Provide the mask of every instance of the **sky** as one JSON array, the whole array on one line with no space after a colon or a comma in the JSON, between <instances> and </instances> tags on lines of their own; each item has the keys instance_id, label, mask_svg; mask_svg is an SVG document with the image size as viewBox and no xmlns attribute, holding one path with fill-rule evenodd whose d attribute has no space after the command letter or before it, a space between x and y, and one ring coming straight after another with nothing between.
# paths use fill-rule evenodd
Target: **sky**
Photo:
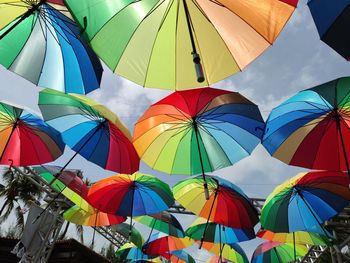
<instances>
[{"instance_id":1,"label":"sky","mask_svg":"<svg viewBox=\"0 0 350 263\"><path fill-rule=\"evenodd\" d=\"M258 105L265 119L273 108L283 101L297 92L332 80L340 77L350 75L350 64L320 40L305 0L301 0L297 9L275 43L267 51L241 72L226 79L211 87L237 91ZM304 169L289 166L271 157L260 144L250 156L232 166L212 173L231 181L241 187L249 197L264 198L279 184ZM144 88L113 74L106 67L100 89L89 94L89 96L107 106L120 117L132 131L137 120L150 105L171 92L163 90ZM40 89L14 74L0 67L0 82L1 100L10 102L30 108L33 112L40 113L37 104L37 95ZM87 162L82 158L78 157L67 168L82 169L85 176L94 181L113 174ZM140 171L155 175L171 185L186 178L183 176L170 176L153 170L142 163ZM260 241L254 240L242 244L249 258ZM207 259L208 254L201 250L190 249L195 259L203 260ZM63 165L74 153L66 147L66 153L56 162ZM193 221L193 217L181 216L180 220L186 228ZM143 232L147 238L148 230L141 226ZM100 246L105 242L99 237Z\"/></svg>"}]
</instances>

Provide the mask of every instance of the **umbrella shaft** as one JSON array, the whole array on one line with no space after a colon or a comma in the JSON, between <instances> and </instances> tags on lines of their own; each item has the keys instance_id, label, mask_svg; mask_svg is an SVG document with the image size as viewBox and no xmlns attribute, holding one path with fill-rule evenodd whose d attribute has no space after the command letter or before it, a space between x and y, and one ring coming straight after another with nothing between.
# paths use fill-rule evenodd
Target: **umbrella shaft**
<instances>
[{"instance_id":1,"label":"umbrella shaft","mask_svg":"<svg viewBox=\"0 0 350 263\"><path fill-rule=\"evenodd\" d=\"M216 189L215 193L211 207L209 213L206 224L204 229L202 238L201 239L199 249L201 249L203 243L205 238L207 227L208 229L209 221L210 217L215 203L215 199L216 200L218 193Z\"/></svg>"},{"instance_id":2,"label":"umbrella shaft","mask_svg":"<svg viewBox=\"0 0 350 263\"><path fill-rule=\"evenodd\" d=\"M18 124L16 121L13 126L10 134L6 143L5 147L3 148L3 152L1 153L0 160L1 161L5 153L7 147L16 128Z\"/></svg>"},{"instance_id":3,"label":"umbrella shaft","mask_svg":"<svg viewBox=\"0 0 350 263\"><path fill-rule=\"evenodd\" d=\"M193 34L192 29L192 23L189 12L188 7L186 1L187 0L183 0L184 9L186 17L187 24L189 32L192 48L192 52L195 53L197 53L195 43Z\"/></svg>"},{"instance_id":4,"label":"umbrella shaft","mask_svg":"<svg viewBox=\"0 0 350 263\"><path fill-rule=\"evenodd\" d=\"M296 247L295 236L295 232L293 232L293 242L294 256L294 261L296 261Z\"/></svg>"},{"instance_id":5,"label":"umbrella shaft","mask_svg":"<svg viewBox=\"0 0 350 263\"><path fill-rule=\"evenodd\" d=\"M344 140L343 136L342 131L340 120L340 116L339 115L336 119L337 125L339 131L339 135L341 140L342 148L344 156L346 166L347 170L347 172L350 180L350 169L348 161L348 157L347 154Z\"/></svg>"}]
</instances>

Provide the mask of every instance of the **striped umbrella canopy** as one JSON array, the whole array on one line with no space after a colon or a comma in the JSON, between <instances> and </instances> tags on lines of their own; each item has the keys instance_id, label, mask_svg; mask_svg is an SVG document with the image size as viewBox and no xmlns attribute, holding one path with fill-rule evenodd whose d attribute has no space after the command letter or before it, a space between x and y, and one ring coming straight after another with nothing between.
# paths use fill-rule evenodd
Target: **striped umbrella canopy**
<instances>
[{"instance_id":1,"label":"striped umbrella canopy","mask_svg":"<svg viewBox=\"0 0 350 263\"><path fill-rule=\"evenodd\" d=\"M200 240L202 239L207 242L218 243L222 243L229 244L246 241L250 240L255 238L255 232L253 228L233 228L211 222L210 221L206 227L207 220L203 218L198 218L190 225L186 231L186 236L190 237L191 239Z\"/></svg>"},{"instance_id":2,"label":"striped umbrella canopy","mask_svg":"<svg viewBox=\"0 0 350 263\"><path fill-rule=\"evenodd\" d=\"M220 244L208 242L204 242L202 246L204 248L210 252L215 254L215 255L219 256L219 261L216 261L219 263L227 261L235 262L236 263L247 263L249 262L245 252L244 251L238 244Z\"/></svg>"},{"instance_id":3,"label":"striped umbrella canopy","mask_svg":"<svg viewBox=\"0 0 350 263\"><path fill-rule=\"evenodd\" d=\"M67 94L49 89L45 89L39 92L39 107L46 122L61 133L63 139L69 147L75 151L76 153L68 162L65 167L72 161L77 154L80 155L89 161L105 169L117 172L132 173L138 170L139 166L139 158L132 144L129 131L114 113L104 106L83 95L71 94Z\"/></svg>"},{"instance_id":4,"label":"striped umbrella canopy","mask_svg":"<svg viewBox=\"0 0 350 263\"><path fill-rule=\"evenodd\" d=\"M262 209L260 221L262 226L265 230L270 230L274 232L285 232L308 231L313 232L315 227L323 229L324 235L330 237L321 224L336 215L349 205L350 197L349 180L345 172L317 171L302 173L286 181L275 189L268 197Z\"/></svg>"},{"instance_id":5,"label":"striped umbrella canopy","mask_svg":"<svg viewBox=\"0 0 350 263\"><path fill-rule=\"evenodd\" d=\"M79 206L75 205L64 212L63 216L65 220L78 225L87 226L99 227L100 226L109 226L119 224L125 221L126 221L126 217L108 214L100 211L91 207L90 211L92 210L93 212L88 212L84 209L80 208Z\"/></svg>"},{"instance_id":6,"label":"striped umbrella canopy","mask_svg":"<svg viewBox=\"0 0 350 263\"><path fill-rule=\"evenodd\" d=\"M309 0L308 3L309 8L321 39L324 42L332 48L347 60L350 60L350 47L349 49L350 41L347 36L348 32L347 30L350 26L350 22L348 18L350 14L350 1L348 0L337 1L317 0Z\"/></svg>"},{"instance_id":7,"label":"striped umbrella canopy","mask_svg":"<svg viewBox=\"0 0 350 263\"><path fill-rule=\"evenodd\" d=\"M334 80L306 90L301 91L272 110L267 120L265 133L263 139L263 145L272 156L288 164L313 169L317 169L337 171L342 171L347 170L350 178L350 154L348 150L350 146L349 110L350 100L350 77L345 77Z\"/></svg>"},{"instance_id":8,"label":"striped umbrella canopy","mask_svg":"<svg viewBox=\"0 0 350 263\"><path fill-rule=\"evenodd\" d=\"M259 245L254 252L251 262L254 263L261 263L270 262L283 263L294 262L298 259L302 257L308 252L308 248L304 245L296 245L294 250L294 244L274 242L269 241ZM296 250L296 257L295 259L294 252Z\"/></svg>"},{"instance_id":9,"label":"striped umbrella canopy","mask_svg":"<svg viewBox=\"0 0 350 263\"><path fill-rule=\"evenodd\" d=\"M142 235L138 230L136 227L132 226L131 230L130 241L132 243L138 247L139 248L141 248L145 241ZM129 224L125 223L121 223L121 224L110 226L111 230L125 237L126 238L128 237L130 228Z\"/></svg>"},{"instance_id":10,"label":"striped umbrella canopy","mask_svg":"<svg viewBox=\"0 0 350 263\"><path fill-rule=\"evenodd\" d=\"M0 0L0 17L2 18L0 22L0 64L9 70L42 87L47 87L66 92L85 94L99 88L102 76L103 68L98 58L88 45L80 36L81 31L73 21L59 11L65 8L60 5L62 1L47 0L49 1L37 0L26 1L20 0ZM59 10L55 9L55 5Z\"/></svg>"},{"instance_id":11,"label":"striped umbrella canopy","mask_svg":"<svg viewBox=\"0 0 350 263\"><path fill-rule=\"evenodd\" d=\"M192 256L188 253L183 250L177 250L172 252L171 251L170 258L170 262L175 263L196 263Z\"/></svg>"},{"instance_id":12,"label":"striped umbrella canopy","mask_svg":"<svg viewBox=\"0 0 350 263\"><path fill-rule=\"evenodd\" d=\"M129 260L133 261L142 260L148 260L152 258L152 257L142 252L142 250L134 244L129 242L125 244L118 249L115 254L116 257L122 260Z\"/></svg>"},{"instance_id":13,"label":"striped umbrella canopy","mask_svg":"<svg viewBox=\"0 0 350 263\"><path fill-rule=\"evenodd\" d=\"M3 102L0 102L0 164L13 166L27 166L47 163L53 161L62 155L65 146L59 133L46 124L42 119L37 116L32 114L25 110Z\"/></svg>"},{"instance_id":14,"label":"striped umbrella canopy","mask_svg":"<svg viewBox=\"0 0 350 263\"><path fill-rule=\"evenodd\" d=\"M118 1L112 0L65 0L67 5L79 25L85 29L83 34L98 55L112 71L143 86L167 89L184 89L198 87L198 81L203 87L212 84L242 70L273 43L296 8L298 0L238 0L234 1L226 0L220 0L216 1L204 0L191 1L187 0L144 0L138 1L122 0Z\"/></svg>"},{"instance_id":15,"label":"striped umbrella canopy","mask_svg":"<svg viewBox=\"0 0 350 263\"><path fill-rule=\"evenodd\" d=\"M180 222L177 220L175 216L166 211L163 211L163 212L156 214L140 216L141 217L135 217L134 220L147 226L151 228L152 229L150 235L151 235L154 229L169 235L182 238L186 235L185 234Z\"/></svg>"}]
</instances>

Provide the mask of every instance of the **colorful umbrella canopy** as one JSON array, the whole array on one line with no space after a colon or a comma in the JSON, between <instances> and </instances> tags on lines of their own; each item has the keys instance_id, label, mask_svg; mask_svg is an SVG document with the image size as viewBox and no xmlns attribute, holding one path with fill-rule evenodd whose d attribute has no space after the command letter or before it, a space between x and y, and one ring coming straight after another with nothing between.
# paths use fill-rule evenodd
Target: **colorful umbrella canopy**
<instances>
[{"instance_id":1,"label":"colorful umbrella canopy","mask_svg":"<svg viewBox=\"0 0 350 263\"><path fill-rule=\"evenodd\" d=\"M323 41L337 52L346 59L349 60L350 58L350 47L349 49L350 41L347 36L348 32L347 30L350 25L349 19L350 11L350 0L337 1L317 0L309 0L308 5L319 34L322 41Z\"/></svg>"},{"instance_id":2,"label":"colorful umbrella canopy","mask_svg":"<svg viewBox=\"0 0 350 263\"><path fill-rule=\"evenodd\" d=\"M344 207L348 206L350 199L349 181L346 173L342 172L318 171L302 173L286 181L275 189L267 198L262 210L260 221L263 228L275 232L286 232L307 231L314 232L315 227L322 227L321 224L342 211ZM323 234L329 237L328 233L325 230Z\"/></svg>"},{"instance_id":3,"label":"colorful umbrella canopy","mask_svg":"<svg viewBox=\"0 0 350 263\"><path fill-rule=\"evenodd\" d=\"M135 245L135 244L129 242L125 244L117 250L115 254L119 259L128 260L147 260L151 258L150 256L142 252L142 250L136 246Z\"/></svg>"},{"instance_id":4,"label":"colorful umbrella canopy","mask_svg":"<svg viewBox=\"0 0 350 263\"><path fill-rule=\"evenodd\" d=\"M117 73L143 86L170 89L183 89L197 87L199 81L205 86L223 79L239 71L250 63L273 43L294 11L298 0L256 0L247 2L243 0L232 1L226 0L212 1L204 0L192 1L172 0L122 1L106 0L98 1L98 12L92 12L96 7L96 0L86 0L82 1L66 0L67 5L77 22L82 28L86 28L83 35L89 41L91 46L108 67Z\"/></svg>"},{"instance_id":5,"label":"colorful umbrella canopy","mask_svg":"<svg viewBox=\"0 0 350 263\"><path fill-rule=\"evenodd\" d=\"M48 184L52 187L58 192L62 194L71 201L87 212L93 214L94 208L86 201L88 192L88 187L78 175L80 171L76 170L63 170L58 166L46 165L44 166L38 166L32 167L35 173L39 175L44 182Z\"/></svg>"},{"instance_id":6,"label":"colorful umbrella canopy","mask_svg":"<svg viewBox=\"0 0 350 263\"><path fill-rule=\"evenodd\" d=\"M346 151L350 146L349 111L350 95L350 77L347 77L334 80L307 90L302 91L298 93L272 110L267 121L266 128L263 140L263 144L271 155L288 164L314 169L318 169L338 171L350 170L349 162L350 154Z\"/></svg>"},{"instance_id":7,"label":"colorful umbrella canopy","mask_svg":"<svg viewBox=\"0 0 350 263\"><path fill-rule=\"evenodd\" d=\"M66 211L63 215L64 219L70 222L78 225L89 226L97 227L98 226L108 226L122 223L122 222L126 221L126 217L108 214L97 210L92 207L91 206L92 213L88 212L84 209L80 208L79 206L75 205Z\"/></svg>"},{"instance_id":8,"label":"colorful umbrella canopy","mask_svg":"<svg viewBox=\"0 0 350 263\"><path fill-rule=\"evenodd\" d=\"M322 235L310 232L300 231L295 232L291 233L275 233L271 231L267 230L260 230L257 234L258 238L259 237L270 241L282 243L301 244L306 244L318 246L328 246L330 243L327 237L326 237Z\"/></svg>"},{"instance_id":9,"label":"colorful umbrella canopy","mask_svg":"<svg viewBox=\"0 0 350 263\"><path fill-rule=\"evenodd\" d=\"M219 261L216 262L224 262L228 260L229 261L237 263L247 263L249 262L247 257L243 249L237 244L220 244L208 242L204 242L202 246L207 250L210 252L214 253L215 255L219 256ZM222 257L225 260L221 261Z\"/></svg>"},{"instance_id":10,"label":"colorful umbrella canopy","mask_svg":"<svg viewBox=\"0 0 350 263\"><path fill-rule=\"evenodd\" d=\"M256 209L252 204L248 197L244 194L242 190L230 182L216 176L206 176L208 185L209 195L209 200L205 199L203 186L203 178L200 176L181 181L173 187L174 198L183 206L187 209L199 216L216 223L235 228L253 228L259 221Z\"/></svg>"},{"instance_id":11,"label":"colorful umbrella canopy","mask_svg":"<svg viewBox=\"0 0 350 263\"><path fill-rule=\"evenodd\" d=\"M223 90L208 88L201 88L194 90L175 92L150 107L139 120L135 126L134 137L134 145L142 160L155 169L171 174L187 174L191 175L206 172L211 172L231 165L250 154L260 141L264 127L264 122L257 106L238 93Z\"/></svg>"},{"instance_id":12,"label":"colorful umbrella canopy","mask_svg":"<svg viewBox=\"0 0 350 263\"><path fill-rule=\"evenodd\" d=\"M46 124L42 119L22 109L6 103L0 102L0 164L19 166L26 166L47 163L53 161L62 155L65 146L59 133Z\"/></svg>"},{"instance_id":13,"label":"colorful umbrella canopy","mask_svg":"<svg viewBox=\"0 0 350 263\"><path fill-rule=\"evenodd\" d=\"M180 223L176 218L176 217L166 211L163 211L163 212L156 214L137 217L133 218L138 222L141 223L151 228L152 229L151 234L153 230L153 229L157 230L166 234L177 237L183 238L185 235L184 231Z\"/></svg>"},{"instance_id":14,"label":"colorful umbrella canopy","mask_svg":"<svg viewBox=\"0 0 350 263\"><path fill-rule=\"evenodd\" d=\"M49 89L45 89L39 93L39 106L44 118L52 127L61 132L63 140L78 154L79 154L89 161L94 163L105 169L117 172L132 173L138 170L139 166L139 158L130 140L130 133L126 127L113 112L102 105L84 96L75 94L66 94ZM76 156L74 155L65 166Z\"/></svg>"},{"instance_id":15,"label":"colorful umbrella canopy","mask_svg":"<svg viewBox=\"0 0 350 263\"><path fill-rule=\"evenodd\" d=\"M206 263L224 263L229 262L228 260L221 257L221 259L219 256L215 255L213 256L206 261Z\"/></svg>"},{"instance_id":16,"label":"colorful umbrella canopy","mask_svg":"<svg viewBox=\"0 0 350 263\"><path fill-rule=\"evenodd\" d=\"M172 252L171 252L169 261L170 260L173 263L196 263L192 256L183 250L177 250Z\"/></svg>"},{"instance_id":17,"label":"colorful umbrella canopy","mask_svg":"<svg viewBox=\"0 0 350 263\"><path fill-rule=\"evenodd\" d=\"M143 249L142 250L147 254L153 256L161 256L169 260L173 251L180 250L181 250L187 247L190 247L193 243L190 239L186 238L176 238L178 237L169 236L159 232L160 233L154 233L147 242L143 245Z\"/></svg>"},{"instance_id":18,"label":"colorful umbrella canopy","mask_svg":"<svg viewBox=\"0 0 350 263\"><path fill-rule=\"evenodd\" d=\"M0 22L0 63L6 68L39 86L51 88L66 92L85 94L99 88L103 70L102 66L98 58L88 45L80 36L81 30L67 17L50 5L50 2L54 4L58 4L63 1L46 1L35 0L31 1L15 0L0 0L0 17L2 18Z\"/></svg>"},{"instance_id":19,"label":"colorful umbrella canopy","mask_svg":"<svg viewBox=\"0 0 350 263\"><path fill-rule=\"evenodd\" d=\"M268 241L259 245L254 252L251 263L257 263L272 262L281 263L294 262L295 260L304 256L308 252L308 248L303 245L296 245L295 250L293 244L286 243L286 244L281 243L277 242L272 242ZM294 251L296 251L296 259L295 259L294 255Z\"/></svg>"},{"instance_id":20,"label":"colorful umbrella canopy","mask_svg":"<svg viewBox=\"0 0 350 263\"><path fill-rule=\"evenodd\" d=\"M197 218L186 231L186 235L192 239L199 240L203 239L202 238L205 232L204 241L208 242L217 243L222 243L230 244L250 240L255 238L255 233L253 228L241 229L236 228L232 228L222 225L210 222L206 226L207 220L203 218Z\"/></svg>"},{"instance_id":21,"label":"colorful umbrella canopy","mask_svg":"<svg viewBox=\"0 0 350 263\"><path fill-rule=\"evenodd\" d=\"M141 248L144 243L144 239L141 233L140 233L133 225L131 229L130 242L132 243L138 247L139 248ZM111 228L112 230L125 237L126 238L128 237L130 228L129 224L125 223L123 223L116 225L112 225Z\"/></svg>"}]
</instances>

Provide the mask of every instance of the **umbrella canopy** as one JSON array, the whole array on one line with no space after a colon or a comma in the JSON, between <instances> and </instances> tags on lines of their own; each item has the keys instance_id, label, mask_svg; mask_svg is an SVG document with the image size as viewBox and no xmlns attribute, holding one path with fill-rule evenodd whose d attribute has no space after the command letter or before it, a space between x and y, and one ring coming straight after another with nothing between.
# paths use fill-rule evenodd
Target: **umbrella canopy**
<instances>
[{"instance_id":1,"label":"umbrella canopy","mask_svg":"<svg viewBox=\"0 0 350 263\"><path fill-rule=\"evenodd\" d=\"M296 245L294 250L294 245L287 243L285 244L277 242L269 242L271 241L260 244L256 249L252 257L252 263L258 263L271 262L282 263L293 262L297 259L302 257L308 252L308 248L303 245ZM294 251L296 251L296 259L294 256Z\"/></svg>"},{"instance_id":2,"label":"umbrella canopy","mask_svg":"<svg viewBox=\"0 0 350 263\"><path fill-rule=\"evenodd\" d=\"M25 166L48 163L53 161L62 155L65 146L59 133L46 124L42 119L22 109L6 103L0 102L0 164L19 166Z\"/></svg>"},{"instance_id":3,"label":"umbrella canopy","mask_svg":"<svg viewBox=\"0 0 350 263\"><path fill-rule=\"evenodd\" d=\"M43 87L47 87L66 92L85 94L99 88L103 71L102 66L98 58L88 45L80 36L81 31L73 21L54 8L50 3L57 4L62 4L62 1L44 1L36 0L32 1L14 0L10 2L7 0L0 0L0 17L2 18L0 22L0 64L11 71L21 76L35 84ZM64 7L60 6L60 10Z\"/></svg>"},{"instance_id":4,"label":"umbrella canopy","mask_svg":"<svg viewBox=\"0 0 350 263\"><path fill-rule=\"evenodd\" d=\"M136 244L130 243L130 242L125 244L118 249L115 254L117 258L124 260L147 260L151 258L150 256L142 252L142 250L136 246L134 245Z\"/></svg>"},{"instance_id":5,"label":"umbrella canopy","mask_svg":"<svg viewBox=\"0 0 350 263\"><path fill-rule=\"evenodd\" d=\"M151 106L137 122L134 133L134 145L142 160L153 168L171 174L186 174L190 175L214 171L231 165L250 154L260 141L264 127L264 122L257 106L238 93L223 90L208 88L201 88L194 90L175 92Z\"/></svg>"},{"instance_id":6,"label":"umbrella canopy","mask_svg":"<svg viewBox=\"0 0 350 263\"><path fill-rule=\"evenodd\" d=\"M190 239L186 238L179 238L171 236L166 235L163 233L154 233L150 238L143 246L143 251L147 254L153 256L161 256L169 260L173 251L180 250L181 250L187 247L190 247L193 243Z\"/></svg>"},{"instance_id":7,"label":"umbrella canopy","mask_svg":"<svg viewBox=\"0 0 350 263\"><path fill-rule=\"evenodd\" d=\"M122 223L122 222L126 221L126 217L114 215L109 214L101 212L98 210L91 207L90 212L92 209L92 213L88 212L84 209L80 208L79 206L75 205L66 211L63 215L64 219L70 222L78 225L89 226L97 227L98 226L108 226Z\"/></svg>"},{"instance_id":8,"label":"umbrella canopy","mask_svg":"<svg viewBox=\"0 0 350 263\"><path fill-rule=\"evenodd\" d=\"M349 181L346 173L342 172L316 171L315 172L301 173L285 182L276 188L267 198L262 210L260 221L263 228L269 230L276 232L286 232L307 231L314 232L315 227L320 227L322 223L336 215L344 209L350 203L350 196ZM324 231L324 235L328 236L328 233Z\"/></svg>"},{"instance_id":9,"label":"umbrella canopy","mask_svg":"<svg viewBox=\"0 0 350 263\"><path fill-rule=\"evenodd\" d=\"M55 189L58 192L62 194L72 202L77 205L85 211L89 213L93 213L94 209L90 204L86 201L88 192L88 187L82 179L77 174L81 171L73 170L63 170L58 166L47 165L41 166L32 167L35 173L37 173L41 178L45 182Z\"/></svg>"},{"instance_id":10,"label":"umbrella canopy","mask_svg":"<svg viewBox=\"0 0 350 263\"><path fill-rule=\"evenodd\" d=\"M196 263L192 256L183 250L178 250L171 252L170 257L170 262L175 263Z\"/></svg>"},{"instance_id":11,"label":"umbrella canopy","mask_svg":"<svg viewBox=\"0 0 350 263\"><path fill-rule=\"evenodd\" d=\"M308 5L319 34L322 41L323 41L337 52L346 59L349 60L350 58L350 40L347 36L348 32L347 30L350 25L349 17L350 13L350 0L337 1L317 0L309 0Z\"/></svg>"},{"instance_id":12,"label":"umbrella canopy","mask_svg":"<svg viewBox=\"0 0 350 263\"><path fill-rule=\"evenodd\" d=\"M138 247L139 248L141 248L144 243L144 239L141 233L140 233L133 225L131 229L130 242L132 243ZM129 224L125 223L121 223L121 224L111 226L112 231L114 231L123 236L126 238L128 237L130 228Z\"/></svg>"},{"instance_id":13,"label":"umbrella canopy","mask_svg":"<svg viewBox=\"0 0 350 263\"><path fill-rule=\"evenodd\" d=\"M242 190L230 182L216 176L207 176L207 180L209 193L209 200L206 199L203 193L203 180L201 176L196 177L181 181L173 187L174 197L182 206L199 216L216 223L235 228L253 228L259 221L257 212L255 208L248 197L244 194Z\"/></svg>"},{"instance_id":14,"label":"umbrella canopy","mask_svg":"<svg viewBox=\"0 0 350 263\"><path fill-rule=\"evenodd\" d=\"M78 1L72 0L65 0L67 5L79 25L85 29L84 36L98 55L111 70L143 86L170 89L183 89L197 87L199 82L206 86L223 79L239 71L251 62L273 43L294 11L298 0L256 0L247 2L243 0L232 1L226 0L213 1L205 0L192 1L182 0L164 0L123 1L105 0L101 1L91 0Z\"/></svg>"},{"instance_id":15,"label":"umbrella canopy","mask_svg":"<svg viewBox=\"0 0 350 263\"><path fill-rule=\"evenodd\" d=\"M350 90L350 77L347 77L334 80L307 90L301 91L271 111L267 121L265 133L263 139L263 144L272 156L288 164L313 169L317 169L337 171L350 170L349 162L350 154L347 150L350 146L349 110L350 98L349 94Z\"/></svg>"},{"instance_id":16,"label":"umbrella canopy","mask_svg":"<svg viewBox=\"0 0 350 263\"><path fill-rule=\"evenodd\" d=\"M221 259L219 256L215 255L211 257L205 262L208 263L224 263L229 262L228 260L221 257Z\"/></svg>"},{"instance_id":17,"label":"umbrella canopy","mask_svg":"<svg viewBox=\"0 0 350 263\"><path fill-rule=\"evenodd\" d=\"M192 239L199 240L203 237L203 233L205 233L204 241L208 242L217 243L222 243L230 244L250 240L255 238L255 233L253 228L241 229L236 228L232 228L222 225L211 222L210 221L206 227L207 220L203 218L197 218L186 231L186 235Z\"/></svg>"},{"instance_id":18,"label":"umbrella canopy","mask_svg":"<svg viewBox=\"0 0 350 263\"><path fill-rule=\"evenodd\" d=\"M174 202L173 196L171 190L168 185L157 178L153 176L140 173L135 173L131 175L122 174L102 179L90 187L88 195L88 199L95 208L107 213L125 216L136 216L159 213L169 208Z\"/></svg>"},{"instance_id":19,"label":"umbrella canopy","mask_svg":"<svg viewBox=\"0 0 350 263\"><path fill-rule=\"evenodd\" d=\"M310 232L300 231L299 231L292 233L275 233L271 231L267 230L260 230L257 234L258 237L267 240L275 242L283 243L300 244L307 244L317 246L328 246L330 243L327 237L326 237L322 235Z\"/></svg>"},{"instance_id":20,"label":"umbrella canopy","mask_svg":"<svg viewBox=\"0 0 350 263\"><path fill-rule=\"evenodd\" d=\"M222 244L222 245L215 243L208 242L204 242L202 246L207 250L212 253L213 253L218 256L219 256L220 261L216 261L219 262L224 262L228 260L229 261L237 263L247 263L249 262L247 257L243 249L237 244ZM225 260L221 261L221 259L222 258Z\"/></svg>"},{"instance_id":21,"label":"umbrella canopy","mask_svg":"<svg viewBox=\"0 0 350 263\"><path fill-rule=\"evenodd\" d=\"M163 211L163 212L156 214L137 217L133 218L138 222L141 223L149 227L153 230L154 229L169 235L177 237L183 238L185 235L184 231L180 223L176 218L176 217L166 211Z\"/></svg>"},{"instance_id":22,"label":"umbrella canopy","mask_svg":"<svg viewBox=\"0 0 350 263\"><path fill-rule=\"evenodd\" d=\"M117 172L132 173L138 170L139 166L139 158L130 140L130 133L126 127L113 112L102 105L84 96L75 94L66 94L49 89L45 89L39 93L39 106L44 118L52 127L61 132L63 140L78 154L79 154L89 161L94 163L105 169ZM74 155L65 166L76 156Z\"/></svg>"}]
</instances>

